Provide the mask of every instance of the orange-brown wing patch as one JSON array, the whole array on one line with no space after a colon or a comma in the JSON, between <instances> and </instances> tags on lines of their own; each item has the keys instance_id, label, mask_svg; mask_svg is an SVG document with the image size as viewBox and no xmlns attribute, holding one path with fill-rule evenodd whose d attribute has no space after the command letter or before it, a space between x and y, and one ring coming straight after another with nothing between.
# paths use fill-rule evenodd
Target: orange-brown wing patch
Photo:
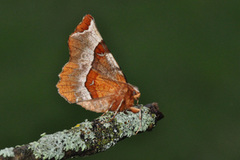
<instances>
[{"instance_id":1,"label":"orange-brown wing patch","mask_svg":"<svg viewBox=\"0 0 240 160\"><path fill-rule=\"evenodd\" d=\"M120 84L110 79L103 77L103 75L99 74L99 72L93 69L91 69L87 77L87 81L86 81L85 85L89 92L92 98L92 100L78 102L77 104L79 104L86 109L89 110L97 112L105 112L114 108L117 108L120 102L123 98L123 95L121 95L123 84Z\"/></svg>"},{"instance_id":2,"label":"orange-brown wing patch","mask_svg":"<svg viewBox=\"0 0 240 160\"><path fill-rule=\"evenodd\" d=\"M85 84L86 87L90 93L90 94L93 99L95 98L99 98L103 97L112 96L118 94L118 92L121 88L121 85L120 85L114 81L105 78L95 70L91 70L88 75L87 78L87 80Z\"/></svg>"}]
</instances>

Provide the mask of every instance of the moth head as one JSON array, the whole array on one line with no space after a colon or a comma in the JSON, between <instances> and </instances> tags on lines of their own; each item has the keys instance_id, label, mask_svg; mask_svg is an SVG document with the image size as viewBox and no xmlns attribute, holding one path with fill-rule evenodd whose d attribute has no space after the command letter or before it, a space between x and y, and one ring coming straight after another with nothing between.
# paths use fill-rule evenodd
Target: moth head
<instances>
[{"instance_id":1,"label":"moth head","mask_svg":"<svg viewBox=\"0 0 240 160\"><path fill-rule=\"evenodd\" d=\"M132 95L134 99L138 101L139 97L140 99L140 95L141 95L139 90L138 87L131 85L132 89Z\"/></svg>"}]
</instances>

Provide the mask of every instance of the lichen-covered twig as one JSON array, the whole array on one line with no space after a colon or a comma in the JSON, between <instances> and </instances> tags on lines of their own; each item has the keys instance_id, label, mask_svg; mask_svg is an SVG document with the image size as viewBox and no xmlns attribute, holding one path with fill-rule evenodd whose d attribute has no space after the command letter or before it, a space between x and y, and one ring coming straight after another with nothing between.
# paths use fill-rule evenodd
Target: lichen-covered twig
<instances>
[{"instance_id":1,"label":"lichen-covered twig","mask_svg":"<svg viewBox=\"0 0 240 160\"><path fill-rule=\"evenodd\" d=\"M157 103L153 103L145 106L138 106L141 110L141 121L139 118L139 113L134 113L127 111L118 113L110 123L109 121L111 120L114 113L110 112L92 121L85 120L85 121L68 130L57 132L53 134L42 134L40 139L31 143L19 146L4 149L0 150L0 160L25 160L48 159L66 159L77 156L84 156L93 154L104 151L113 146L119 141L127 137L130 137L135 134L139 130L138 134L145 131L150 130L154 127L157 121L163 118L163 114L159 111Z\"/></svg>"}]
</instances>

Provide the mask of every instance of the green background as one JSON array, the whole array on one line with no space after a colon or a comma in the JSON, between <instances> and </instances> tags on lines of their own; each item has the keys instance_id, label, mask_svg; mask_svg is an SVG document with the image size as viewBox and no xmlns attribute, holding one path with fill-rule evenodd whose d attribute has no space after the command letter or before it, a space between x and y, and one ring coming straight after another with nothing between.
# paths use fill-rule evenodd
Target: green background
<instances>
[{"instance_id":1,"label":"green background","mask_svg":"<svg viewBox=\"0 0 240 160\"><path fill-rule=\"evenodd\" d=\"M240 70L240 0L191 0L173 1L169 0L153 1L106 1L94 0L90 1L76 0L62 1L58 0L52 1L9 1L0 2L0 105L0 148L4 148L27 143L38 139L40 134L44 132L48 134L61 130L70 128L76 124L87 119L92 120L100 115L86 110L74 104L70 105L58 94L55 86L58 81L58 76L62 67L68 60L68 50L67 43L68 37L73 31L84 15L88 13L92 14L96 21L98 28L108 47L123 70L129 82L139 87L141 94L140 103L146 104L157 101L166 118L161 120L153 131L144 133L125 140L103 153L84 158L87 160L98 159L110 160L131 159L143 160L148 159L161 159L165 160L188 159L202 160L209 159L223 160L227 159L236 160L240 159Z\"/></svg>"}]
</instances>

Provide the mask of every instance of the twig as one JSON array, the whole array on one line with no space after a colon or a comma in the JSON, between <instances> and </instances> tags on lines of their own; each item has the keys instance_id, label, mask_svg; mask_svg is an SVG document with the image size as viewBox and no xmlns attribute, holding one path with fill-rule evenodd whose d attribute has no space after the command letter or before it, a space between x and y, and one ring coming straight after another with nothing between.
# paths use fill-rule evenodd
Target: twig
<instances>
[{"instance_id":1,"label":"twig","mask_svg":"<svg viewBox=\"0 0 240 160\"><path fill-rule=\"evenodd\" d=\"M87 120L83 122L68 130L59 131L53 134L42 134L40 139L31 143L19 146L4 149L0 150L0 160L25 160L48 159L57 159L61 160L66 159L77 156L82 156L91 155L99 152L103 152L113 146L119 141L136 134L137 131L139 130L138 134L145 131L150 130L155 126L157 121L163 118L163 114L159 111L157 103L153 103L145 106L138 106L141 110L141 121L139 118L139 113L134 114L134 113L127 111L118 113L113 120L109 122L114 113L110 112L96 119L91 122Z\"/></svg>"}]
</instances>

